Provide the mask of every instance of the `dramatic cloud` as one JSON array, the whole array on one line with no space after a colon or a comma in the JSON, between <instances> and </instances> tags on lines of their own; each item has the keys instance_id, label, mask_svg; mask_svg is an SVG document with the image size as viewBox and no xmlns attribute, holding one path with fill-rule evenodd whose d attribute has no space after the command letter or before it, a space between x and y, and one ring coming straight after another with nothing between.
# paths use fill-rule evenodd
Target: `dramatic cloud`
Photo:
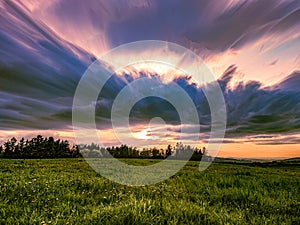
<instances>
[{"instance_id":1,"label":"dramatic cloud","mask_svg":"<svg viewBox=\"0 0 300 225\"><path fill-rule=\"evenodd\" d=\"M73 38L79 45L83 43L93 45L93 39L98 39L94 46L101 44L102 50L129 42L148 39L156 39L172 41L191 47L195 47L219 52L231 48L240 48L247 43L252 42L266 35L280 34L288 32L293 33L299 26L299 1L288 1L282 0L272 1L268 0L254 1L239 1L225 0L213 1L207 0L175 1L171 0L163 1L136 0L132 1L108 1L88 0L83 2L79 0L61 0L42 4L38 1L25 1L25 5L31 10L34 16L46 22L66 38Z\"/></svg>"},{"instance_id":2,"label":"dramatic cloud","mask_svg":"<svg viewBox=\"0 0 300 225\"><path fill-rule=\"evenodd\" d=\"M258 80L264 84L269 85L277 83L300 66L299 48L300 44L299 1L271 0L252 0L246 1L224 0L215 1L207 0L175 1L141 0L125 1L88 0L83 2L79 0L58 0L47 2L28 0L18 0L18 5L28 11L33 19L42 21L64 39L75 44L99 57L114 47L133 41L154 39L175 42L190 49L203 58L216 75L220 75L230 64L236 64L241 72L243 80ZM254 64L256 69L252 70Z\"/></svg>"},{"instance_id":3,"label":"dramatic cloud","mask_svg":"<svg viewBox=\"0 0 300 225\"><path fill-rule=\"evenodd\" d=\"M300 2L280 0L240 1L222 0L218 1L204 0L180 1L138 1L58 0L47 2L30 0L24 1L10 1L2 0L0 6L0 130L4 131L37 129L70 130L72 126L71 121L73 96L80 78L88 66L99 56L116 46L133 41L154 39L171 41L183 45L205 59L206 64L219 74L218 79L226 101L228 122L226 143L233 143L250 135L282 135L282 138L252 139L261 144L290 143L296 144L300 142L298 137L288 140L285 136L292 132L299 133L300 127L300 74L299 70L300 60L299 52L300 40ZM159 87L158 91L174 94L171 84L162 81L159 71L141 71L128 68L126 72L113 76L106 85L100 94L96 106L96 118L99 128L109 130L111 126L110 122L111 108L115 98L121 89L139 77L147 77ZM141 124L149 122L153 117L162 117L169 125L165 141L174 138L179 132L178 126L180 122L178 113L171 104L159 98L148 98L140 101L132 108L130 121L136 128ZM172 81L184 89L197 107L204 139L210 131L210 110L201 86L194 84L188 76L176 74ZM187 132L186 137L194 135ZM4 138L5 134L1 133L0 138Z\"/></svg>"}]
</instances>

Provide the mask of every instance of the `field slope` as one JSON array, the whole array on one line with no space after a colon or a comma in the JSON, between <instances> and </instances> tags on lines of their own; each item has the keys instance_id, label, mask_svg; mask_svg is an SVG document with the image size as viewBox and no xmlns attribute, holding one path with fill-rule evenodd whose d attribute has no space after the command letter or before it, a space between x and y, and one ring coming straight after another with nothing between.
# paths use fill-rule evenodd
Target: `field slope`
<instances>
[{"instance_id":1,"label":"field slope","mask_svg":"<svg viewBox=\"0 0 300 225\"><path fill-rule=\"evenodd\" d=\"M300 171L299 162L289 163L252 164L214 163L204 172L198 172L198 162L189 162L178 174L163 182L155 185L142 187L133 187L123 186L112 182L96 174L83 159L64 159L22 160L0 159L0 224L299 224L300 218L300 197L299 193L300 179ZM125 159L132 164L146 164L156 162L154 160Z\"/></svg>"}]
</instances>

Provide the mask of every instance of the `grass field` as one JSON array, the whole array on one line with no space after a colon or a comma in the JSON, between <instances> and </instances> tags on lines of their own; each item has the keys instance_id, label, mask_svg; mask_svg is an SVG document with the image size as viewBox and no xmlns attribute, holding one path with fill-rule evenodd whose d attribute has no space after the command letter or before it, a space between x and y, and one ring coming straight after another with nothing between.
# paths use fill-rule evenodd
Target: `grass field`
<instances>
[{"instance_id":1,"label":"grass field","mask_svg":"<svg viewBox=\"0 0 300 225\"><path fill-rule=\"evenodd\" d=\"M0 159L0 224L300 224L300 168L296 161L279 164L264 164L254 166L249 164L240 165L225 163L213 163L205 172L198 172L198 162L189 162L178 174L163 182L155 185L142 187L130 187L114 183L96 174L83 159L66 159L20 160ZM151 163L150 160L126 159L131 164L144 164Z\"/></svg>"}]
</instances>

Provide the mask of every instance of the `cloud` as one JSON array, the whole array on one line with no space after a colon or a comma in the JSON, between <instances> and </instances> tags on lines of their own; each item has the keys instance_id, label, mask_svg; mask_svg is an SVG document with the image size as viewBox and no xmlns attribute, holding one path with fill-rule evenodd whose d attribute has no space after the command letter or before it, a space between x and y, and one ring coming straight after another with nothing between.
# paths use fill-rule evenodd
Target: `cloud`
<instances>
[{"instance_id":1,"label":"cloud","mask_svg":"<svg viewBox=\"0 0 300 225\"><path fill-rule=\"evenodd\" d=\"M254 143L260 145L283 145L292 144L290 145L299 144L300 142L300 138L299 134L295 133L287 133L283 135L279 134L267 135L262 136L260 135L256 135L250 136L244 138L243 141L245 143Z\"/></svg>"},{"instance_id":2,"label":"cloud","mask_svg":"<svg viewBox=\"0 0 300 225\"><path fill-rule=\"evenodd\" d=\"M290 75L283 80L276 88L277 88L283 91L288 92L297 92L299 91L300 79L300 71L296 71Z\"/></svg>"},{"instance_id":3,"label":"cloud","mask_svg":"<svg viewBox=\"0 0 300 225\"><path fill-rule=\"evenodd\" d=\"M270 87L263 87L259 82L253 81L244 83L240 82L237 86L233 87L229 85L231 81L238 69L234 66L230 66L224 73L218 81L220 85L224 95L227 108L227 137L234 137L243 136L249 134L263 134L282 133L294 131L298 131L300 127L300 90L292 87L298 87L299 74L295 72L278 84ZM145 123L154 117L160 116L169 123L176 125L180 124L180 119L176 110L171 104L157 97L150 97L136 103L130 114L133 124ZM183 76L172 80L185 90L196 106L200 120L201 128L202 132L210 132L210 113L209 106L201 86L197 86L191 82L189 77ZM111 88L117 93L108 95L105 98L100 95L101 101L98 101L98 116L109 118L109 114L116 94L124 87L125 83L129 84L138 77L127 79L130 74L126 74L126 82L123 77L116 77L109 82L106 88ZM166 95L170 95L174 94L172 89L168 88L168 84L163 83L160 79L149 75L149 80L155 83L161 88L156 91L162 91ZM137 90L132 90L130 95L134 96L139 94Z\"/></svg>"},{"instance_id":4,"label":"cloud","mask_svg":"<svg viewBox=\"0 0 300 225\"><path fill-rule=\"evenodd\" d=\"M206 54L208 49L211 56L231 49L239 50L252 43L260 45L259 39L272 38L272 43L282 43L281 39L292 33L294 41L274 50L279 51L297 46L297 28L299 28L299 1L232 1L220 0L217 4L210 1L118 1L98 1L90 0L83 2L78 0L64 1L57 0L44 5L38 1L22 2L3 1L0 5L1 12L0 19L0 130L55 129L70 129L71 123L73 96L80 78L88 66L96 58L89 52L100 53L120 44L143 39L157 39L177 42L200 54ZM239 66L232 63L218 80L226 101L228 122L227 138L243 137L250 134L271 134L293 132L300 132L300 73L296 70L276 85L267 86L258 81L241 81L234 85L233 80L238 76ZM169 95L175 95L172 85L162 81L161 74L147 71L134 71L129 69L126 73L113 76L104 87L96 103L96 118L99 128L109 129L112 104L123 87L141 77L148 77L151 82L159 87L156 91ZM133 108L130 115L132 124L137 125L147 122L154 117L159 116L172 125L178 125L180 122L178 113L172 105L161 99L152 97L139 101ZM200 120L202 133L210 132L210 110L202 88L192 82L190 77L175 75L172 81L185 90L196 106ZM268 64L275 66L283 59L268 60ZM132 90L132 95L138 95L137 90ZM292 139L290 143L296 143L299 139ZM175 135L179 131L173 130L171 135ZM261 50L269 49L266 44ZM273 142L264 140L259 143ZM92 103L87 103L87 107L91 107ZM193 135L186 131L186 136ZM256 65L252 65L255 73ZM90 88L96 88L92 83ZM85 46L85 51L80 47ZM285 143L289 141L279 140Z\"/></svg>"},{"instance_id":5,"label":"cloud","mask_svg":"<svg viewBox=\"0 0 300 225\"><path fill-rule=\"evenodd\" d=\"M299 85L299 74L295 72L276 86L272 87L262 88L261 84L254 81L246 83L240 83L233 89L229 89L228 85L224 95L226 100L228 120L228 126L236 126L236 129L229 130L229 133L243 134L246 133L278 133L299 130L300 106L300 101L299 99L300 93L299 89L293 88L289 88ZM231 75L225 73L221 82L223 86L229 82L228 77L231 78L234 74L235 70L231 70Z\"/></svg>"},{"instance_id":6,"label":"cloud","mask_svg":"<svg viewBox=\"0 0 300 225\"><path fill-rule=\"evenodd\" d=\"M80 46L84 46L91 52L103 53L109 49L124 43L141 40L165 40L175 42L199 52L209 48L212 54L224 51L228 49L239 49L248 44L256 41L264 36L283 35L288 32L295 33L299 27L299 15L300 3L296 1L271 0L251 1L242 1L220 0L216 3L209 0L175 1L171 0L163 1L157 0L151 1L143 0L125 1L108 1L88 0L84 2L77 0L58 0L51 3L31 3L31 1L22 1L31 11L34 17L50 25L64 38L73 42Z\"/></svg>"},{"instance_id":7,"label":"cloud","mask_svg":"<svg viewBox=\"0 0 300 225\"><path fill-rule=\"evenodd\" d=\"M50 28L60 37L99 57L115 47L128 42L151 39L168 41L177 43L193 51L203 58L216 75L220 75L230 64L236 64L243 75L243 80L255 79L265 84L274 84L300 66L296 60L299 53L298 47L300 42L299 33L300 26L299 14L300 2L279 0L243 1L219 0L217 3L209 0L172 1L146 0L122 1L90 0L83 2L79 0L57 0L49 2L41 2L29 0L16 0L21 8L28 12L33 21L41 21ZM274 62L279 61L270 67L270 62Z\"/></svg>"}]
</instances>

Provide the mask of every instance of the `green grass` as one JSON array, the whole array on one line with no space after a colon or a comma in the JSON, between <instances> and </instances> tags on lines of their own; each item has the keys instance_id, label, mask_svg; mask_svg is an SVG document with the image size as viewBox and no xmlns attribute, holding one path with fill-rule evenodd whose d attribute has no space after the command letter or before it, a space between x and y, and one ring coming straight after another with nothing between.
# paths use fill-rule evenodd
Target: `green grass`
<instances>
[{"instance_id":1,"label":"green grass","mask_svg":"<svg viewBox=\"0 0 300 225\"><path fill-rule=\"evenodd\" d=\"M299 194L300 178L300 169L299 164L295 164L263 166L240 165L221 163L213 163L205 172L198 172L198 162L189 162L178 174L163 182L155 185L142 187L134 187L124 186L110 181L96 174L83 159L64 159L20 160L0 159L0 224L139 224L300 224L300 198ZM153 160L128 159L129 164L152 164Z\"/></svg>"}]
</instances>

